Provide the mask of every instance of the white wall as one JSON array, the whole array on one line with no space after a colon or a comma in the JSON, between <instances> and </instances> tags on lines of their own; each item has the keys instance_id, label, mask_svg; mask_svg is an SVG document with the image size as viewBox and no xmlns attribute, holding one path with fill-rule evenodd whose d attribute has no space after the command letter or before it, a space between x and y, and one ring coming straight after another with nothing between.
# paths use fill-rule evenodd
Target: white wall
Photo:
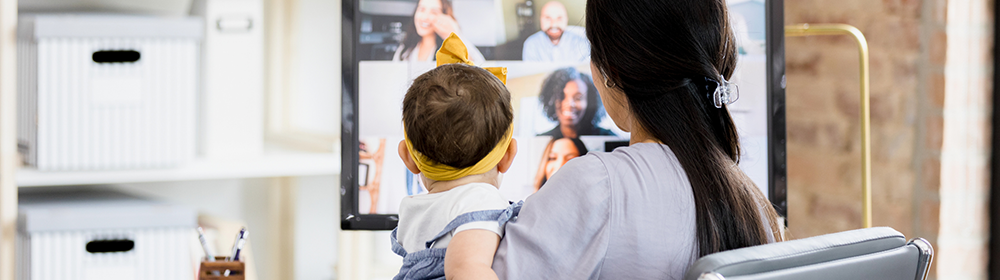
<instances>
[{"instance_id":1,"label":"white wall","mask_svg":"<svg viewBox=\"0 0 1000 280\"><path fill-rule=\"evenodd\" d=\"M291 112L289 112L291 125L295 128L317 133L339 135L341 94L341 31L341 1L319 0L299 0L297 13L298 39L295 45L295 66L293 66L292 89L290 104Z\"/></svg>"},{"instance_id":2,"label":"white wall","mask_svg":"<svg viewBox=\"0 0 1000 280\"><path fill-rule=\"evenodd\" d=\"M339 187L339 177L333 176L324 176L322 177L305 177L299 179L299 185L296 211L295 254L295 274L297 279L335 279L335 267L337 259L337 239L339 235L339 215L340 199L338 191Z\"/></svg>"}]
</instances>

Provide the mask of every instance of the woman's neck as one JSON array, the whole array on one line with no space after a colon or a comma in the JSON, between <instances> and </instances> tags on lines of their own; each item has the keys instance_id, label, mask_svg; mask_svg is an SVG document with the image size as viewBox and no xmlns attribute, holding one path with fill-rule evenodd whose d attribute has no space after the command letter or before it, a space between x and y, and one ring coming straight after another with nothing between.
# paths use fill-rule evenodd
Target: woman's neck
<instances>
[{"instance_id":1,"label":"woman's neck","mask_svg":"<svg viewBox=\"0 0 1000 280\"><path fill-rule=\"evenodd\" d=\"M560 132L562 133L563 137L570 138L578 138L578 133L575 127L569 126L560 125Z\"/></svg>"},{"instance_id":2,"label":"woman's neck","mask_svg":"<svg viewBox=\"0 0 1000 280\"><path fill-rule=\"evenodd\" d=\"M436 39L436 35L431 34L426 36L423 36L417 51L418 59L420 61L425 61L429 60L430 55L432 55L436 50L437 44Z\"/></svg>"},{"instance_id":3,"label":"woman's neck","mask_svg":"<svg viewBox=\"0 0 1000 280\"><path fill-rule=\"evenodd\" d=\"M656 143L663 144L662 142L653 136L643 127L637 122L633 118L631 126L630 141L629 145L640 143Z\"/></svg>"}]
</instances>

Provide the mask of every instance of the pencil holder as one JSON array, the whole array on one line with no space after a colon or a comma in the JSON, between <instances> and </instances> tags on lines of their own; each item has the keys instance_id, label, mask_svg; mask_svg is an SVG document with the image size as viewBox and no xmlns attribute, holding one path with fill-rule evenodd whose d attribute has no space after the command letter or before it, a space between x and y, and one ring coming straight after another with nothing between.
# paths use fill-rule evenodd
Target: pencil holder
<instances>
[{"instance_id":1,"label":"pencil holder","mask_svg":"<svg viewBox=\"0 0 1000 280\"><path fill-rule=\"evenodd\" d=\"M245 280L245 263L241 261L226 261L226 257L219 256L214 258L217 260L213 262L207 261L202 261L200 267L199 274L199 280ZM225 277L227 269L230 273Z\"/></svg>"}]
</instances>

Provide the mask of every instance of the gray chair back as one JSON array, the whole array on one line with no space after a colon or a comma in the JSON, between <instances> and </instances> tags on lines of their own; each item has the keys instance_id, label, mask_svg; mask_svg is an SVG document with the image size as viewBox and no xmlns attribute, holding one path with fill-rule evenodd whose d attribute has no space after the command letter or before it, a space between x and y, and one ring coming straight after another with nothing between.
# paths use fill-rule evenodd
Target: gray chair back
<instances>
[{"instance_id":1,"label":"gray chair back","mask_svg":"<svg viewBox=\"0 0 1000 280\"><path fill-rule=\"evenodd\" d=\"M847 231L791 241L781 242L721 252L704 256L694 263L685 276L685 280L723 280L790 279L859 279L920 280L925 279L933 254L933 249L927 241L919 237L907 242L904 236L896 230L886 227L880 227Z\"/></svg>"}]
</instances>

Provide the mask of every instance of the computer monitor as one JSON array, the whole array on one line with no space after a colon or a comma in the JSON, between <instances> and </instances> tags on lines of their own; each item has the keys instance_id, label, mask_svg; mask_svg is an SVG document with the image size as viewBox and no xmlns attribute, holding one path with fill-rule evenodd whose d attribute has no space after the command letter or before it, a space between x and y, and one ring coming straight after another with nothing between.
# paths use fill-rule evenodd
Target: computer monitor
<instances>
[{"instance_id":1,"label":"computer monitor","mask_svg":"<svg viewBox=\"0 0 1000 280\"><path fill-rule=\"evenodd\" d=\"M419 177L407 170L398 156L397 145L403 138L401 116L402 98L413 79L436 66L433 57L442 39L434 24L451 26L470 46L470 58L480 66L502 66L508 68L507 84L515 114L514 134L519 151L509 171L505 173L499 190L509 201L523 200L539 189L548 177L560 167L563 159L591 152L606 152L627 144L628 134L620 130L606 114L590 79L589 44L586 39L584 21L585 0L343 0L343 49L342 58L343 88L341 200L341 228L353 230L390 230L396 226L401 198L426 192ZM785 216L784 38L781 0L728 0L730 15L739 45L739 60L736 72L731 80L739 86L740 99L728 107L738 127L743 151L740 166L769 198L781 215ZM569 18L566 28L541 30L542 16L564 13ZM544 47L554 37L561 39L558 53ZM557 105L561 108L568 106L572 110L554 110ZM576 91L566 91L572 83ZM579 137L562 137L574 133ZM558 99L569 103L555 104ZM563 5L549 4L556 1Z\"/></svg>"}]
</instances>

